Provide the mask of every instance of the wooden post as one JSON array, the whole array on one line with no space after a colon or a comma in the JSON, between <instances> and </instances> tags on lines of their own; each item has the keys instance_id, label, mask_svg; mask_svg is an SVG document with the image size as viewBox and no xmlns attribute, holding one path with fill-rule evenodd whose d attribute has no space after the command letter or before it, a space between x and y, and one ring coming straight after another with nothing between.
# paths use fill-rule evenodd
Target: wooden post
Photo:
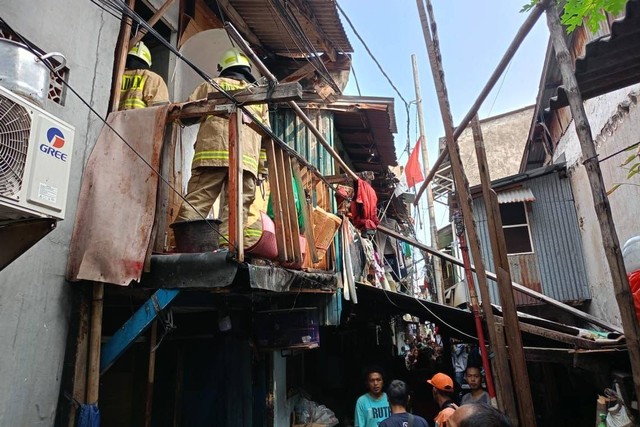
<instances>
[{"instance_id":1,"label":"wooden post","mask_svg":"<svg viewBox=\"0 0 640 427\"><path fill-rule=\"evenodd\" d=\"M242 112L233 112L229 118L229 186L228 190L229 196L229 239L236 252L236 259L239 263L244 261L243 230L243 202L242 187L243 179L242 152L241 148L242 116Z\"/></svg>"},{"instance_id":2,"label":"wooden post","mask_svg":"<svg viewBox=\"0 0 640 427\"><path fill-rule=\"evenodd\" d=\"M546 4L549 0L540 0L531 11L529 15L518 31L516 35L483 89L466 115L455 130L453 135L455 141L460 136L471 120L477 113L479 109L505 70L517 51L520 45L545 10ZM433 178L442 163L446 158L449 150L445 147L438 157L418 192L414 203L416 206L428 184Z\"/></svg>"},{"instance_id":3,"label":"wooden post","mask_svg":"<svg viewBox=\"0 0 640 427\"><path fill-rule=\"evenodd\" d=\"M283 153L284 172L285 183L288 203L286 207L288 209L290 221L291 239L293 247L294 263L298 265L302 263L302 257L300 241L300 232L295 201L295 195L293 190L291 158L285 153Z\"/></svg>"},{"instance_id":4,"label":"wooden post","mask_svg":"<svg viewBox=\"0 0 640 427\"><path fill-rule=\"evenodd\" d=\"M104 299L104 283L94 282L93 287L93 293L91 317L91 328L89 346L88 365L87 388L87 393L86 402L90 404L97 404L99 396L100 364L101 333L102 329L103 297Z\"/></svg>"},{"instance_id":5,"label":"wooden post","mask_svg":"<svg viewBox=\"0 0 640 427\"><path fill-rule=\"evenodd\" d=\"M147 387L145 407L145 427L150 427L152 419L153 399L153 392L155 376L156 345L157 341L157 319L152 324L151 328L149 346L149 359L148 372Z\"/></svg>"},{"instance_id":6,"label":"wooden post","mask_svg":"<svg viewBox=\"0 0 640 427\"><path fill-rule=\"evenodd\" d=\"M282 207L279 183L279 172L277 166L277 159L273 140L269 138L263 138L263 145L266 151L267 157L268 176L271 195L271 203L274 214L274 220L276 241L278 252L278 259L281 263L288 258L287 251L287 245L285 244L284 225L284 215Z\"/></svg>"},{"instance_id":7,"label":"wooden post","mask_svg":"<svg viewBox=\"0 0 640 427\"><path fill-rule=\"evenodd\" d=\"M166 0L165 2L154 14L147 22L152 28L162 17L168 9L176 0ZM147 34L147 30L143 28L130 40L128 45L130 50L136 43L141 41L143 37Z\"/></svg>"},{"instance_id":8,"label":"wooden post","mask_svg":"<svg viewBox=\"0 0 640 427\"><path fill-rule=\"evenodd\" d=\"M517 399L519 404L521 417L525 415L529 410L533 412L533 408L522 407L528 401L531 406L532 400L520 328L517 316L517 310L511 285L511 277L500 211L496 193L492 190L483 138L477 116L471 122L484 201L487 214L488 231L497 277L498 288L500 296L500 301L503 312L513 376L518 376L517 387Z\"/></svg>"},{"instance_id":9,"label":"wooden post","mask_svg":"<svg viewBox=\"0 0 640 427\"><path fill-rule=\"evenodd\" d=\"M416 106L418 114L418 118L420 137L422 144L422 157L425 176L429 176L429 163L427 141L426 137L422 106L420 85L416 55L412 53L412 57L413 74L416 98ZM431 246L437 249L437 227L435 215L434 199L431 185L427 185L427 206L430 226ZM434 276L437 293L437 301L442 304L444 303L444 286L442 276L441 260L437 257L433 257Z\"/></svg>"},{"instance_id":10,"label":"wooden post","mask_svg":"<svg viewBox=\"0 0 640 427\"><path fill-rule=\"evenodd\" d=\"M75 341L75 355L73 361L73 381L71 395L74 400L81 403L86 402L87 370L89 340L90 336L89 332L91 305L91 298L92 290L84 284L74 284L74 306L78 307L77 314L78 324L74 331L77 329L77 335ZM76 423L76 412L73 400L70 404L70 408L67 427L75 427Z\"/></svg>"},{"instance_id":11,"label":"wooden post","mask_svg":"<svg viewBox=\"0 0 640 427\"><path fill-rule=\"evenodd\" d=\"M125 69L126 59L129 49L129 42L131 31L131 27L132 21L130 17L125 17L121 24L120 32L117 43L113 74L114 72L114 77L111 89L111 99L109 111L117 111L119 106L122 81L122 77ZM128 5L133 11L135 4L135 0L128 0Z\"/></svg>"},{"instance_id":12,"label":"wooden post","mask_svg":"<svg viewBox=\"0 0 640 427\"><path fill-rule=\"evenodd\" d=\"M637 321L633 300L614 223L593 140L590 125L584 107L583 102L574 73L570 54L566 45L564 37L564 31L559 20L559 13L555 5L552 1L547 10L547 19L552 43L560 69L563 83L568 99L570 108L574 121L575 128L580 144L585 167L591 190L596 214L600 228L607 262L611 277L612 285L620 311L622 323L627 345L635 388L636 396L640 400L640 325Z\"/></svg>"},{"instance_id":13,"label":"wooden post","mask_svg":"<svg viewBox=\"0 0 640 427\"><path fill-rule=\"evenodd\" d=\"M314 264L319 261L314 235L312 214L311 215L304 190L302 176L300 170L300 166L298 162L292 159L292 170L294 178L296 182L298 199L300 200L301 208L304 224L304 234L307 240L309 253L311 260Z\"/></svg>"},{"instance_id":14,"label":"wooden post","mask_svg":"<svg viewBox=\"0 0 640 427\"><path fill-rule=\"evenodd\" d=\"M472 202L458 147L453 134L453 125L446 88L439 50L437 46L437 34L432 38L424 7L423 0L417 0L424 35L441 113L456 189L473 258L479 270L484 271L484 264L473 216ZM478 285L482 298L483 311L487 322L491 347L496 357L496 381L499 391L499 403L514 423L518 422L514 402L513 380L518 386L521 373L510 375L504 335L497 333L495 320L490 302L490 296L486 277L481 274L477 274ZM531 399L520 411L520 422L525 426L535 425L535 419ZM428 8L431 3L427 0Z\"/></svg>"}]
</instances>

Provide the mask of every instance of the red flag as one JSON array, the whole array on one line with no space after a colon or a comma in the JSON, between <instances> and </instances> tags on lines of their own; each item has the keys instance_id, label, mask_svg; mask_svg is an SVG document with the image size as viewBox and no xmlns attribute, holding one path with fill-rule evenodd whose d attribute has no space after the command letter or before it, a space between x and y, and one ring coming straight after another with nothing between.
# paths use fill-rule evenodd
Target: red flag
<instances>
[{"instance_id":1,"label":"red flag","mask_svg":"<svg viewBox=\"0 0 640 427\"><path fill-rule=\"evenodd\" d=\"M424 178L419 160L419 157L421 149L421 143L422 137L420 137L417 142L413 150L405 167L404 171L408 187L413 187L420 182L424 181Z\"/></svg>"}]
</instances>

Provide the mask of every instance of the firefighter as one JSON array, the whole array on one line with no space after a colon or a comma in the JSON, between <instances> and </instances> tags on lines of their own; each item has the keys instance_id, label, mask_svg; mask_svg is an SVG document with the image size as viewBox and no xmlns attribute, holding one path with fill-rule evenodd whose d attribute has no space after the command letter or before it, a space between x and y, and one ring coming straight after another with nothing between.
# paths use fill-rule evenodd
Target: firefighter
<instances>
[{"instance_id":1,"label":"firefighter","mask_svg":"<svg viewBox=\"0 0 640 427\"><path fill-rule=\"evenodd\" d=\"M220 215L220 245L226 245L228 238L228 225L229 209L226 196L229 171L229 123L227 118L216 116L208 116L201 123L197 134L190 178L188 184L185 198L194 208L183 202L175 221L185 221L206 218L217 198L221 197L222 211ZM256 198L256 181L266 173L265 162L267 157L261 149L261 136L245 125L242 134L242 138L240 142L243 172L242 186L243 204L244 246L249 249L259 240L262 234L262 226L258 211L249 209ZM255 80L251 73L251 65L247 56L235 47L227 50L221 55L218 67L220 74L214 80L225 91L242 90L254 84ZM217 90L209 83L205 82L198 86L189 98L189 101L207 98L208 94ZM253 115L264 124L268 126L268 110L265 104L249 106Z\"/></svg>"},{"instance_id":2,"label":"firefighter","mask_svg":"<svg viewBox=\"0 0 640 427\"><path fill-rule=\"evenodd\" d=\"M149 69L152 63L151 58L151 54L148 48L143 42L139 42L131 48L128 53L123 76L121 90L119 106L118 110L123 110L143 108L165 104L169 103L169 96L167 86L162 77Z\"/></svg>"}]
</instances>

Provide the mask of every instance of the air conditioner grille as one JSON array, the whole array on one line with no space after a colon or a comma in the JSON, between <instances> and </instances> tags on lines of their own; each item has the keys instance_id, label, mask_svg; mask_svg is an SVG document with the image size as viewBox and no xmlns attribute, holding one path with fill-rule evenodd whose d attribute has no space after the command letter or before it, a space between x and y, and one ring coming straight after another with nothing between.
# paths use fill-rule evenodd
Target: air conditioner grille
<instances>
[{"instance_id":1,"label":"air conditioner grille","mask_svg":"<svg viewBox=\"0 0 640 427\"><path fill-rule=\"evenodd\" d=\"M27 110L22 106L7 98L0 95L0 196L10 197L18 193L22 187L25 164L27 157L31 123L31 118Z\"/></svg>"}]
</instances>

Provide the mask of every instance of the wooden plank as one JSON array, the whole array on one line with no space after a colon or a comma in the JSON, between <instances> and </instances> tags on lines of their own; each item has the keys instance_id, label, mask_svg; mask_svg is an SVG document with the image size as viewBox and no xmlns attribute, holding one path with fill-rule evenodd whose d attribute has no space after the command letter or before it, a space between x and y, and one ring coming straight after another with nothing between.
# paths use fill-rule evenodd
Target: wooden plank
<instances>
[{"instance_id":1,"label":"wooden plank","mask_svg":"<svg viewBox=\"0 0 640 427\"><path fill-rule=\"evenodd\" d=\"M73 374L71 396L73 401L69 402L69 409L70 407L67 427L75 427L76 423L76 409L74 405L75 402L86 403L87 370L88 352L89 345L90 303L92 290L88 287L84 286L80 286L74 290L74 306L77 307L77 326L72 325L72 331L76 332L75 343L75 351L72 363L73 369Z\"/></svg>"},{"instance_id":2,"label":"wooden plank","mask_svg":"<svg viewBox=\"0 0 640 427\"><path fill-rule=\"evenodd\" d=\"M152 28L164 15L169 8L176 0L166 0L165 2L154 14L147 22ZM140 42L147 33L146 28L141 28L138 32L129 42L129 49L131 49L136 43Z\"/></svg>"},{"instance_id":3,"label":"wooden plank","mask_svg":"<svg viewBox=\"0 0 640 427\"><path fill-rule=\"evenodd\" d=\"M159 289L140 307L110 339L103 347L102 353L100 357L100 374L103 374L129 347L150 325L156 318L159 311L167 307L175 298L180 291L176 289Z\"/></svg>"},{"instance_id":4,"label":"wooden plank","mask_svg":"<svg viewBox=\"0 0 640 427\"><path fill-rule=\"evenodd\" d=\"M490 295L487 280L482 274L477 274L478 285L482 298L483 313L487 319L490 345L496 360L495 380L497 385L499 406L505 411L512 421L526 427L535 426L535 420L529 384L519 331L512 331L515 312L506 313L506 323L503 334L497 332L490 302ZM454 134L454 129L442 64L435 24L430 1L427 0L427 9L429 13L429 24L427 20L423 0L418 0L418 8L440 110L454 179L470 250L474 261L480 270L484 272L484 264L476 227L473 217L473 208L468 183ZM510 371L504 336L510 348L512 370ZM511 293L504 298L513 297ZM513 396L518 395L517 402ZM500 294L503 299L502 288Z\"/></svg>"},{"instance_id":5,"label":"wooden plank","mask_svg":"<svg viewBox=\"0 0 640 427\"><path fill-rule=\"evenodd\" d=\"M307 200L304 190L304 186L300 170L300 166L298 162L292 160L293 174L298 190L298 197L301 203L302 214L305 227L304 230L304 234L307 240L307 245L312 263L317 263L319 260L314 235L314 228L313 219L310 213L310 205Z\"/></svg>"},{"instance_id":6,"label":"wooden plank","mask_svg":"<svg viewBox=\"0 0 640 427\"><path fill-rule=\"evenodd\" d=\"M101 348L102 317L103 311L104 283L94 282L93 287L93 293L91 317L91 329L89 341L88 363L87 386L87 394L86 403L93 404L97 404L99 395L99 387Z\"/></svg>"},{"instance_id":7,"label":"wooden plank","mask_svg":"<svg viewBox=\"0 0 640 427\"><path fill-rule=\"evenodd\" d=\"M535 335L570 344L583 349L599 349L600 345L594 341L583 338L565 333L530 324L519 322L519 326L521 331ZM499 324L504 325L504 318L496 315L496 320Z\"/></svg>"},{"instance_id":8,"label":"wooden plank","mask_svg":"<svg viewBox=\"0 0 640 427\"><path fill-rule=\"evenodd\" d=\"M216 3L233 23L239 27L245 37L250 41L252 45L257 46L263 46L260 40L251 29L242 17L237 11L231 4L229 0L217 0Z\"/></svg>"},{"instance_id":9,"label":"wooden plank","mask_svg":"<svg viewBox=\"0 0 640 427\"><path fill-rule=\"evenodd\" d=\"M278 84L272 91L266 86L253 87L250 92L246 89L228 92L233 95L240 104L247 105L263 104L267 102L283 102L302 99L302 88L299 83ZM229 105L233 103L220 92L210 93L208 98L199 100L172 104L168 113L168 121L180 119L192 118L218 114L223 115L228 113L228 109L220 107Z\"/></svg>"},{"instance_id":10,"label":"wooden plank","mask_svg":"<svg viewBox=\"0 0 640 427\"><path fill-rule=\"evenodd\" d=\"M126 59L129 50L128 47L128 40L130 39L132 19L128 17L124 17L122 21L120 31L116 48L116 52L114 66L114 75L111 90L111 99L109 111L117 111L119 107L121 89L123 74L125 69ZM135 3L135 0L128 0L128 5L133 11Z\"/></svg>"},{"instance_id":11,"label":"wooden plank","mask_svg":"<svg viewBox=\"0 0 640 427\"><path fill-rule=\"evenodd\" d=\"M300 242L300 231L295 203L295 196L293 188L293 180L291 158L287 155L283 153L283 157L284 173L287 197L288 202L286 206L289 212L290 222L291 238L293 249L293 260L296 265L300 265L302 262L302 254Z\"/></svg>"},{"instance_id":12,"label":"wooden plank","mask_svg":"<svg viewBox=\"0 0 640 427\"><path fill-rule=\"evenodd\" d=\"M283 156L286 155L280 147L275 147L275 161L277 172L278 186L280 190L279 199L278 201L274 200L274 203L280 203L283 215L282 227L284 236L284 240L286 248L284 262L292 262L294 259L294 253L291 229L291 220L288 207L289 203L288 198L288 193L286 189L286 181Z\"/></svg>"},{"instance_id":13,"label":"wooden plank","mask_svg":"<svg viewBox=\"0 0 640 427\"><path fill-rule=\"evenodd\" d=\"M236 259L239 263L244 261L243 216L242 190L243 174L241 142L243 125L242 122L242 113L234 112L229 116L229 178L228 182L229 212L229 238L234 250L236 254Z\"/></svg>"},{"instance_id":14,"label":"wooden plank","mask_svg":"<svg viewBox=\"0 0 640 427\"><path fill-rule=\"evenodd\" d=\"M284 216L281 201L281 192L279 184L279 174L276 162L276 154L273 140L269 138L262 138L262 145L266 149L267 159L268 177L271 196L271 203L274 216L276 242L278 251L278 259L281 263L287 259L287 246L285 245L284 224Z\"/></svg>"},{"instance_id":15,"label":"wooden plank","mask_svg":"<svg viewBox=\"0 0 640 427\"><path fill-rule=\"evenodd\" d=\"M609 271L613 288L620 313L628 350L636 396L640 396L640 325L637 320L634 305L633 296L631 292L617 234L592 135L591 129L573 69L573 64L564 37L564 30L559 20L559 12L554 2L550 2L547 12L547 19L552 42L560 69L562 80L569 102L570 109L574 120L575 130L580 144L585 167L591 190Z\"/></svg>"},{"instance_id":16,"label":"wooden plank","mask_svg":"<svg viewBox=\"0 0 640 427\"><path fill-rule=\"evenodd\" d=\"M153 404L153 392L155 377L156 345L157 340L157 320L152 322L149 344L149 355L148 370L147 383L145 407L145 427L150 427L151 425Z\"/></svg>"}]
</instances>

